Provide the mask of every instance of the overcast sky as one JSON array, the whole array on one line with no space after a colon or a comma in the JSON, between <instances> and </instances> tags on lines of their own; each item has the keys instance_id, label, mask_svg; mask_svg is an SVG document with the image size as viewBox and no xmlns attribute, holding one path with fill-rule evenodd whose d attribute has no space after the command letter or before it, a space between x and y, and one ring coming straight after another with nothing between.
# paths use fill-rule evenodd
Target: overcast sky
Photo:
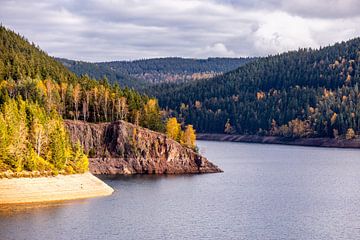
<instances>
[{"instance_id":1,"label":"overcast sky","mask_svg":"<svg viewBox=\"0 0 360 240\"><path fill-rule=\"evenodd\" d=\"M238 57L243 56L263 56L301 47L318 47L360 36L360 0L35 0L0 0L0 22L34 42L51 55L72 59L90 61L102 61L172 56L201 58L213 56Z\"/></svg>"}]
</instances>

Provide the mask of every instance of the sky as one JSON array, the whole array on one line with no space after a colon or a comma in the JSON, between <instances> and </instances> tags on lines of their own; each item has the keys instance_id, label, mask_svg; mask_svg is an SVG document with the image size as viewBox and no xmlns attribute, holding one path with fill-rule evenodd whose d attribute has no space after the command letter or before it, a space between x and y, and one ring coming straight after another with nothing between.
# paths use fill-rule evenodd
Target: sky
<instances>
[{"instance_id":1,"label":"sky","mask_svg":"<svg viewBox=\"0 0 360 240\"><path fill-rule=\"evenodd\" d=\"M125 60L173 56L195 58L264 56L305 47L317 48L360 36L360 0L35 0L0 0L0 22L5 26L24 36L30 41L35 43L52 56L93 62L100 61Z\"/></svg>"}]
</instances>

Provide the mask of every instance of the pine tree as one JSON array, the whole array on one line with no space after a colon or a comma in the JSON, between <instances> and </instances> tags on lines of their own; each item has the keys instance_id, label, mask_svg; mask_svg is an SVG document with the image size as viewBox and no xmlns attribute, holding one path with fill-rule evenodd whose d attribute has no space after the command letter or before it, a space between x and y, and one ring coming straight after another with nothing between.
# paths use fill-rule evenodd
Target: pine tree
<instances>
[{"instance_id":1,"label":"pine tree","mask_svg":"<svg viewBox=\"0 0 360 240\"><path fill-rule=\"evenodd\" d=\"M143 109L143 113L141 117L141 125L147 128L157 131L163 131L163 125L159 108L158 104L156 99L149 99L145 105Z\"/></svg>"},{"instance_id":2,"label":"pine tree","mask_svg":"<svg viewBox=\"0 0 360 240\"><path fill-rule=\"evenodd\" d=\"M83 149L79 141L75 144L75 148L73 154L73 168L76 172L81 173L88 171L89 162L87 157L84 153Z\"/></svg>"},{"instance_id":3,"label":"pine tree","mask_svg":"<svg viewBox=\"0 0 360 240\"><path fill-rule=\"evenodd\" d=\"M56 169L61 170L65 169L67 163L71 155L72 150L67 137L67 133L64 126L63 122L58 118L52 118L48 123L46 127L50 137L49 144L49 150L47 154L48 161L54 165Z\"/></svg>"},{"instance_id":4,"label":"pine tree","mask_svg":"<svg viewBox=\"0 0 360 240\"><path fill-rule=\"evenodd\" d=\"M8 164L18 172L23 170L24 164L27 158L28 154L28 148L27 133L28 135L26 120L26 105L24 101L20 99L17 101L12 99L4 104L3 109L3 113L7 134L7 146L6 144L7 152L7 158L4 159L6 164Z\"/></svg>"}]
</instances>

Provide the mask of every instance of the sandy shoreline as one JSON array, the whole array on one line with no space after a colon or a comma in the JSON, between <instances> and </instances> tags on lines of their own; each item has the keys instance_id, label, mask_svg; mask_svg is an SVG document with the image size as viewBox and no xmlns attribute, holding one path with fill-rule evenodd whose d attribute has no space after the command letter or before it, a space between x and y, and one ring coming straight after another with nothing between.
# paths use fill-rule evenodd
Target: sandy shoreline
<instances>
[{"instance_id":1,"label":"sandy shoreline","mask_svg":"<svg viewBox=\"0 0 360 240\"><path fill-rule=\"evenodd\" d=\"M319 147L342 148L360 148L360 140L359 138L348 140L344 139L324 138L302 138L294 139L282 137L270 136L243 135L214 134L199 133L197 136L197 140L222 141L236 142L253 143L276 144L289 145L306 146Z\"/></svg>"},{"instance_id":2,"label":"sandy shoreline","mask_svg":"<svg viewBox=\"0 0 360 240\"><path fill-rule=\"evenodd\" d=\"M28 203L39 202L56 201L69 200L107 196L113 194L113 189L90 173L84 173L86 174L63 175L59 175L55 177L24 178L0 179L0 204Z\"/></svg>"}]
</instances>

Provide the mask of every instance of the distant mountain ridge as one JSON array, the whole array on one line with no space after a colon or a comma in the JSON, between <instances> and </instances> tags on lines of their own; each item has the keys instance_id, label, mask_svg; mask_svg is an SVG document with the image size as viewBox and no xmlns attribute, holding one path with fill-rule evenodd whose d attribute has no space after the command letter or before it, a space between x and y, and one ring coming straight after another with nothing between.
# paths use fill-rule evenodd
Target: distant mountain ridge
<instances>
[{"instance_id":1,"label":"distant mountain ridge","mask_svg":"<svg viewBox=\"0 0 360 240\"><path fill-rule=\"evenodd\" d=\"M79 75L83 75L85 74L98 79L106 76L110 82L117 82L122 86L140 88L149 84L156 84L166 82L184 82L213 77L235 69L240 66L252 60L251 58L218 58L196 59L173 57L167 58L159 58L128 61L117 61L92 63L58 58L56 59L69 69Z\"/></svg>"}]
</instances>

